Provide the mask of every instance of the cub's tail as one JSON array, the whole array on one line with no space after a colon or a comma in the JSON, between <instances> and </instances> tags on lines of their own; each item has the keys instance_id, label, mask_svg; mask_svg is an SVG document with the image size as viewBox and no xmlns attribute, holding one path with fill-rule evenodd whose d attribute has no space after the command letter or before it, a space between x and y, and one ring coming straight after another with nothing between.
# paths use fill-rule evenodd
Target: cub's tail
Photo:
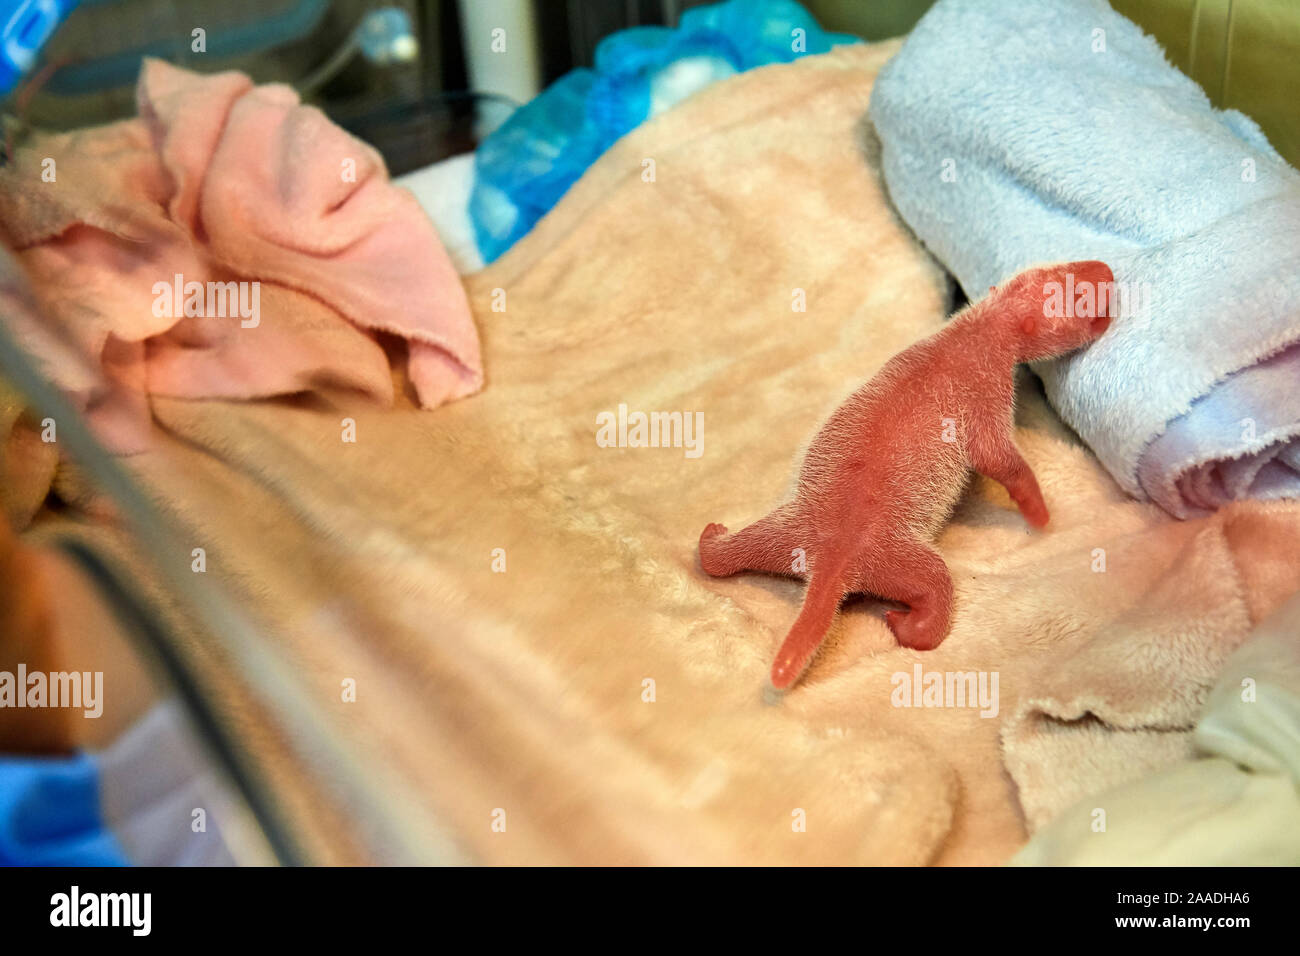
<instances>
[{"instance_id":1,"label":"cub's tail","mask_svg":"<svg viewBox=\"0 0 1300 956\"><path fill-rule=\"evenodd\" d=\"M811 578L801 610L789 633L780 647L770 673L771 687L777 691L785 691L799 679L828 631L841 601L847 591L843 567L814 566Z\"/></svg>"}]
</instances>

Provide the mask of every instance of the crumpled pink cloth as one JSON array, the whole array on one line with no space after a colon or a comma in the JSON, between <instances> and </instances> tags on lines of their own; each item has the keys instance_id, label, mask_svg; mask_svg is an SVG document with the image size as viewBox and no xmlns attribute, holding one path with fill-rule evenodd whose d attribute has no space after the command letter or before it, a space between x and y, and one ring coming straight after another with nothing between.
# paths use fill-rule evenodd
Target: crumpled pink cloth
<instances>
[{"instance_id":1,"label":"crumpled pink cloth","mask_svg":"<svg viewBox=\"0 0 1300 956\"><path fill-rule=\"evenodd\" d=\"M45 318L88 359L83 368L58 357L40 342L29 343L50 378L80 399L100 437L119 453L139 450L148 443L148 393L187 398L258 398L301 391L327 384L357 389L386 404L393 400L393 380L386 353L372 333L389 332L408 343L407 373L421 406L429 408L472 394L484 384L478 338L463 287L432 225L410 193L391 184L379 153L336 126L285 85L256 86L239 72L199 75L150 58L143 66L137 89L139 118L90 129L31 138L0 174L0 230L23 266ZM183 282L259 282L260 314L256 327L243 327L239 316L157 315L155 284Z\"/></svg>"}]
</instances>

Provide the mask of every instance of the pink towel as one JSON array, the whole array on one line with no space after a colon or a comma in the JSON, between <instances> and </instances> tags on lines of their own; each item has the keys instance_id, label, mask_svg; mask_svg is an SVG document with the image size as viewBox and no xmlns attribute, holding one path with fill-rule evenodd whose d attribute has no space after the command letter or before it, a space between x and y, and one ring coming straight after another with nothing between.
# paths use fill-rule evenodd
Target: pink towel
<instances>
[{"instance_id":1,"label":"pink towel","mask_svg":"<svg viewBox=\"0 0 1300 956\"><path fill-rule=\"evenodd\" d=\"M177 397L256 398L305 390L324 383L355 388L389 404L394 390L385 352L370 332L390 332L408 343L408 375L421 405L428 409L475 392L484 384L478 340L463 288L430 222L409 193L391 184L379 153L337 127L285 85L254 86L242 73L197 75L156 60L145 60L137 88L140 118L84 131L34 137L0 175L0 224L24 266L44 314L99 364L106 381L90 385L83 372L50 359L45 368L53 380L78 395L104 440L119 452L142 448L148 436L147 392ZM173 285L178 274L189 282L259 283L256 326L235 316L217 317L159 306L159 283ZM53 182L41 176L53 158Z\"/></svg>"}]
</instances>

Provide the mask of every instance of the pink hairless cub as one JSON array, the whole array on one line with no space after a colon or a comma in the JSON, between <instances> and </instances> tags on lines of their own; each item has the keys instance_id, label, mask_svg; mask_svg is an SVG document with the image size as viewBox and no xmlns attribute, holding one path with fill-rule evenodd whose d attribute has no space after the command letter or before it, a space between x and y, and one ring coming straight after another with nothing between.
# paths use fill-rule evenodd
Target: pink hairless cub
<instances>
[{"instance_id":1,"label":"pink hairless cub","mask_svg":"<svg viewBox=\"0 0 1300 956\"><path fill-rule=\"evenodd\" d=\"M899 353L836 411L817 434L804 460L794 500L735 534L719 524L709 524L700 535L699 548L702 569L714 577L748 570L792 575L801 548L811 577L802 609L778 653L770 674L772 687L785 691L798 680L827 632L843 596L863 591L904 604L908 611L889 610L886 621L901 645L924 651L938 646L949 633L953 587L947 567L930 543L951 513L972 468L1005 486L1029 525L1042 528L1050 518L1036 479L1014 443L1014 368L1018 363L1058 356L1091 343L1109 327L1113 277L1108 265L1096 260L1031 269L992 289L990 296L966 308L939 332ZM1079 301L1061 304L1062 288L1079 294Z\"/></svg>"}]
</instances>

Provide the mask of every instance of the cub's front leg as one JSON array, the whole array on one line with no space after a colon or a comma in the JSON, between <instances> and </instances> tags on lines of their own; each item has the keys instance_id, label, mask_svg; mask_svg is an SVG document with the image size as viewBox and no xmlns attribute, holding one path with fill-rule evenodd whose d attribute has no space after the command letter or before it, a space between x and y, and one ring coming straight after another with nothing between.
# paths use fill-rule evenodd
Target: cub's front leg
<instances>
[{"instance_id":1,"label":"cub's front leg","mask_svg":"<svg viewBox=\"0 0 1300 956\"><path fill-rule=\"evenodd\" d=\"M1032 527L1043 528L1049 521L1050 516L1037 481L1030 467L1008 434L1005 438L991 438L986 435L982 441L973 442L970 449L971 465L976 471L1004 486L1026 520Z\"/></svg>"}]
</instances>

